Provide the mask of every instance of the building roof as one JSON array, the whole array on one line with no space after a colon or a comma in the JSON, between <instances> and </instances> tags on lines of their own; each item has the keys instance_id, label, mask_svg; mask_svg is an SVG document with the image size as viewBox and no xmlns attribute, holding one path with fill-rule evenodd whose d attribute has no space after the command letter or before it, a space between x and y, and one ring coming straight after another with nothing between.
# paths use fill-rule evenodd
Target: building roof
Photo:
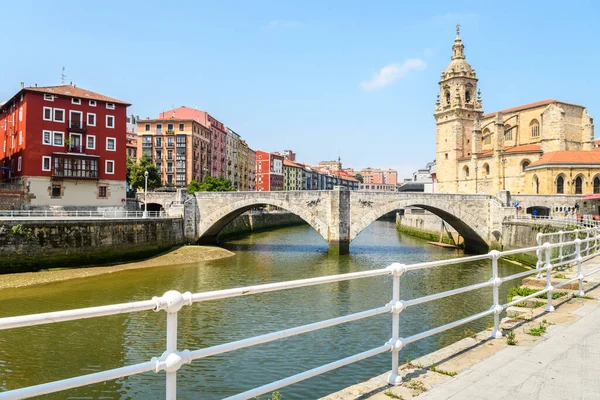
<instances>
[{"instance_id":1,"label":"building roof","mask_svg":"<svg viewBox=\"0 0 600 400\"><path fill-rule=\"evenodd\" d=\"M284 159L283 164L287 166L299 168L304 168L303 166L297 163L290 161L286 159Z\"/></svg>"},{"instance_id":2,"label":"building roof","mask_svg":"<svg viewBox=\"0 0 600 400\"><path fill-rule=\"evenodd\" d=\"M61 85L57 86L37 87L26 87L21 90L42 93L54 94L63 96L79 98L86 98L92 100L102 101L112 103L116 103L130 106L131 104L124 101L113 98L72 85Z\"/></svg>"},{"instance_id":3,"label":"building roof","mask_svg":"<svg viewBox=\"0 0 600 400\"><path fill-rule=\"evenodd\" d=\"M208 118L208 112L184 106L182 106L177 108L159 113L159 117L156 119L174 119L191 120L195 120L201 123L207 127L209 123Z\"/></svg>"},{"instance_id":4,"label":"building roof","mask_svg":"<svg viewBox=\"0 0 600 400\"><path fill-rule=\"evenodd\" d=\"M541 146L532 144L525 145L509 147L504 149L504 153L510 153L514 154L521 153L543 153ZM488 150L478 154L478 157L488 157L494 155L494 150ZM460 160L466 160L472 157L461 157Z\"/></svg>"},{"instance_id":5,"label":"building roof","mask_svg":"<svg viewBox=\"0 0 600 400\"><path fill-rule=\"evenodd\" d=\"M552 99L548 99L539 101L518 106L506 109L499 111L505 114L515 112L551 104L554 103L558 103L567 104L583 108L584 107L576 104L568 103ZM495 116L496 112L492 112L484 115L480 118L483 119L490 118Z\"/></svg>"},{"instance_id":6,"label":"building roof","mask_svg":"<svg viewBox=\"0 0 600 400\"><path fill-rule=\"evenodd\" d=\"M600 168L600 152L596 151L563 150L561 151L555 151L546 153L536 161L529 165L529 168L544 165L582 165L597 164Z\"/></svg>"}]
</instances>

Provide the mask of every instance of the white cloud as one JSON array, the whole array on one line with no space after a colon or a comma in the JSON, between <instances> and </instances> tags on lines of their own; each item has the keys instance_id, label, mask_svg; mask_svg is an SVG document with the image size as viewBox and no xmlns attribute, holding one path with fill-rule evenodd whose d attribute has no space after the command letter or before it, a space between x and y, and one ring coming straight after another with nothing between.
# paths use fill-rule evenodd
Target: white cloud
<instances>
[{"instance_id":1,"label":"white cloud","mask_svg":"<svg viewBox=\"0 0 600 400\"><path fill-rule=\"evenodd\" d=\"M404 77L408 73L414 70L421 70L426 67L426 63L420 59L406 59L403 64L393 63L385 66L375 73L371 80L362 82L361 87L365 90L371 90L381 88L389 85L398 79Z\"/></svg>"},{"instance_id":2,"label":"white cloud","mask_svg":"<svg viewBox=\"0 0 600 400\"><path fill-rule=\"evenodd\" d=\"M274 19L276 20L270 20L266 25L267 28L274 29L293 28L301 26L300 22L296 20L280 20Z\"/></svg>"}]
</instances>

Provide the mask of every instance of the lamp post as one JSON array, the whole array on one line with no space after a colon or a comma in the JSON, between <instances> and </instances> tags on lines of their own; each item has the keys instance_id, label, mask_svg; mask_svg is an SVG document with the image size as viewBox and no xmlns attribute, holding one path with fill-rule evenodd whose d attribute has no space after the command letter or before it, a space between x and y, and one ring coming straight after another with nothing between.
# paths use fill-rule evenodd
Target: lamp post
<instances>
[{"instance_id":1,"label":"lamp post","mask_svg":"<svg viewBox=\"0 0 600 400\"><path fill-rule=\"evenodd\" d=\"M147 208L147 194L148 178L149 174L148 171L144 171L145 181L144 200L144 207L143 218L147 218L148 217Z\"/></svg>"}]
</instances>

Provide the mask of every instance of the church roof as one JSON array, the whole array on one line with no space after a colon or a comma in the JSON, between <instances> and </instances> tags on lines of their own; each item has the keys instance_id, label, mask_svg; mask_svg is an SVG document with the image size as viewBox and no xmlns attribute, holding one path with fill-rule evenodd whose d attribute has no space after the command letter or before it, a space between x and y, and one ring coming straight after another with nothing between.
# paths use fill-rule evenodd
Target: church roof
<instances>
[{"instance_id":1,"label":"church roof","mask_svg":"<svg viewBox=\"0 0 600 400\"><path fill-rule=\"evenodd\" d=\"M540 101L526 104L506 109L499 111L504 114L524 110L541 106L547 105L558 102L557 100L549 99ZM496 112L492 112L484 115L481 117L482 119L494 117L496 114Z\"/></svg>"},{"instance_id":2,"label":"church roof","mask_svg":"<svg viewBox=\"0 0 600 400\"><path fill-rule=\"evenodd\" d=\"M504 150L504 154L509 153L513 154L518 153L542 153L542 149L539 145L528 144L526 145L516 146L510 147L506 147ZM494 150L488 150L483 152L478 155L480 157L486 157L494 155ZM469 158L471 157L466 157Z\"/></svg>"},{"instance_id":3,"label":"church roof","mask_svg":"<svg viewBox=\"0 0 600 400\"><path fill-rule=\"evenodd\" d=\"M536 161L529 165L529 168L545 165L582 165L597 164L600 168L600 151L589 151L567 150L550 152L546 153Z\"/></svg>"}]
</instances>

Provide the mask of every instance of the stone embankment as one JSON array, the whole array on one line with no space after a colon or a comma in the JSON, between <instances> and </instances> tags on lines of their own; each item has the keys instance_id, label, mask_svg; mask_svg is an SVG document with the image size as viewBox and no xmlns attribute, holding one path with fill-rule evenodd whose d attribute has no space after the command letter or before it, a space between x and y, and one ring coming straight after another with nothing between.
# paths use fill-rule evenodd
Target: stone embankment
<instances>
[{"instance_id":1,"label":"stone embankment","mask_svg":"<svg viewBox=\"0 0 600 400\"><path fill-rule=\"evenodd\" d=\"M306 224L305 220L294 214L286 212L265 212L263 213L246 213L241 215L235 219L222 230L218 237L220 243L229 239L243 237L258 232L271 230L288 226L292 226Z\"/></svg>"}]
</instances>

